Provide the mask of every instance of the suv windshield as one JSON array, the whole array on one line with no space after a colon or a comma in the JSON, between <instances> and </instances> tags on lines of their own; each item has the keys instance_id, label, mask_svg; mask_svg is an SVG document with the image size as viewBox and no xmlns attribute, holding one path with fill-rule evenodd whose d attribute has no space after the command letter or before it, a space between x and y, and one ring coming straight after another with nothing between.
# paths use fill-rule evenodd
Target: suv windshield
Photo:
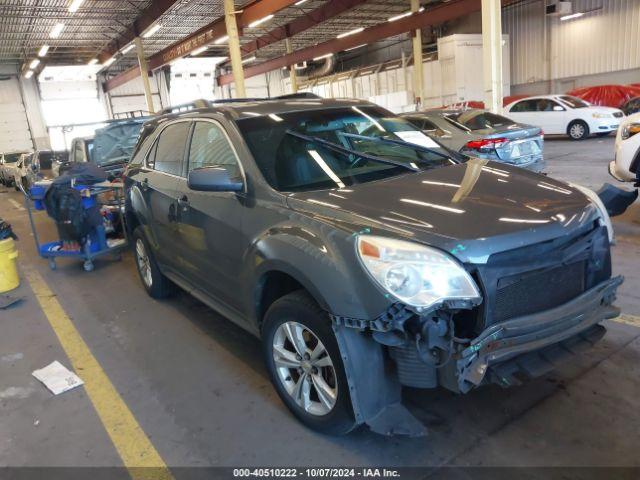
<instances>
[{"instance_id":1,"label":"suv windshield","mask_svg":"<svg viewBox=\"0 0 640 480\"><path fill-rule=\"evenodd\" d=\"M560 96L559 98L565 103L572 108L584 108L589 107L589 104L582 100L576 97L566 95L564 96Z\"/></svg>"},{"instance_id":2,"label":"suv windshield","mask_svg":"<svg viewBox=\"0 0 640 480\"><path fill-rule=\"evenodd\" d=\"M456 126L471 131L475 131L489 129L503 129L515 125L515 122L505 117L488 112L482 111L474 111L464 111L444 114L445 118Z\"/></svg>"},{"instance_id":3,"label":"suv windshield","mask_svg":"<svg viewBox=\"0 0 640 480\"><path fill-rule=\"evenodd\" d=\"M263 175L272 187L280 191L307 191L348 186L378 180L405 173L409 170L424 170L459 163L448 150L422 133L412 124L378 107L366 106L354 106L350 108L293 112L241 119L237 123ZM366 157L377 157L390 161L385 162ZM337 148L330 148L333 143Z\"/></svg>"}]
</instances>

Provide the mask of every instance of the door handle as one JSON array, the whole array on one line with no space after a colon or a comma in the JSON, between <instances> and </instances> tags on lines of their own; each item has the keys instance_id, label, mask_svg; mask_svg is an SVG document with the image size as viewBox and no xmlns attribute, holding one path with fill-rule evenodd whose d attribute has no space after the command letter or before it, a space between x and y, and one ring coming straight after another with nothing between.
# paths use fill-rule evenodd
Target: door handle
<instances>
[{"instance_id":1,"label":"door handle","mask_svg":"<svg viewBox=\"0 0 640 480\"><path fill-rule=\"evenodd\" d=\"M143 191L147 191L149 187L149 183L148 178L145 177L140 183L141 188Z\"/></svg>"},{"instance_id":2,"label":"door handle","mask_svg":"<svg viewBox=\"0 0 640 480\"><path fill-rule=\"evenodd\" d=\"M188 209L190 203L187 196L185 195L183 195L183 196L179 198L177 202L182 211L186 212Z\"/></svg>"}]
</instances>

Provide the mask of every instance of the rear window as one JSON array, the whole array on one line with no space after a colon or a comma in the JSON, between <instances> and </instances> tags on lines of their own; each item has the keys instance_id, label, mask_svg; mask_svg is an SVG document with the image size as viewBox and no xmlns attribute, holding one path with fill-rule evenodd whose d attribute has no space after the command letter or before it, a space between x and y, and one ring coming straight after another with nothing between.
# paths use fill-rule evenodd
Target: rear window
<instances>
[{"instance_id":1,"label":"rear window","mask_svg":"<svg viewBox=\"0 0 640 480\"><path fill-rule=\"evenodd\" d=\"M566 95L558 97L561 99L561 100L572 108L585 108L589 106L589 104L582 100L576 97Z\"/></svg>"},{"instance_id":2,"label":"rear window","mask_svg":"<svg viewBox=\"0 0 640 480\"><path fill-rule=\"evenodd\" d=\"M446 118L457 126L461 126L468 130L473 131L489 129L503 129L516 124L513 121L507 118L490 112L480 111L461 111L463 112L449 113L445 114L445 118Z\"/></svg>"}]
</instances>

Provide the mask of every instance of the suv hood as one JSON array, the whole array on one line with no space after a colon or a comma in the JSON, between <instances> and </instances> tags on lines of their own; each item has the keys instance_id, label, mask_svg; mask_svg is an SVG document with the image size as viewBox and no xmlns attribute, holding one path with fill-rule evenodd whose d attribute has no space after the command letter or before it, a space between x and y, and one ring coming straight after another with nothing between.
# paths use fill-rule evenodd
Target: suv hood
<instances>
[{"instance_id":1,"label":"suv hood","mask_svg":"<svg viewBox=\"0 0 640 480\"><path fill-rule=\"evenodd\" d=\"M483 262L492 253L558 237L595 220L598 214L597 209L584 194L563 182L501 163L472 159L466 163L349 187L342 189L297 193L288 198L288 202L291 208L318 216L358 233L362 231L419 241L450 251L463 261Z\"/></svg>"}]
</instances>

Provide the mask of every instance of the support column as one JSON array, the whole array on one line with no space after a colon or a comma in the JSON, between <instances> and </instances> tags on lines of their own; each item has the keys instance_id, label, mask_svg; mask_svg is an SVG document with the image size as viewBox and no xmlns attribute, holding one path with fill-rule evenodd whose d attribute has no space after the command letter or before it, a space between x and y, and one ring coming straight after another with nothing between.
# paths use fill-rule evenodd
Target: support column
<instances>
[{"instance_id":1,"label":"support column","mask_svg":"<svg viewBox=\"0 0 640 480\"><path fill-rule=\"evenodd\" d=\"M423 57L421 29L416 29L413 33L413 51L414 67L413 72L414 86L414 90L416 106L419 110L423 101L423 93L424 87L422 57ZM411 0L411 12L418 12L420 8L420 0Z\"/></svg>"},{"instance_id":2,"label":"support column","mask_svg":"<svg viewBox=\"0 0 640 480\"><path fill-rule=\"evenodd\" d=\"M149 78L148 73L148 69L143 47L142 39L137 35L134 40L135 45L142 79L147 109L151 114L155 113Z\"/></svg>"},{"instance_id":3,"label":"support column","mask_svg":"<svg viewBox=\"0 0 640 480\"><path fill-rule=\"evenodd\" d=\"M502 35L501 12L501 0L482 0L482 24L483 46L483 72L484 70L485 107L491 111L498 114L502 112L503 85L502 80Z\"/></svg>"},{"instance_id":4,"label":"support column","mask_svg":"<svg viewBox=\"0 0 640 480\"><path fill-rule=\"evenodd\" d=\"M297 75L295 65L291 65L290 68L290 77L292 93L298 93L298 86ZM285 41L286 50L287 54L292 54L293 50L290 38L288 36Z\"/></svg>"},{"instance_id":5,"label":"support column","mask_svg":"<svg viewBox=\"0 0 640 480\"><path fill-rule=\"evenodd\" d=\"M228 39L229 49L229 53L235 85L236 94L236 98L242 98L246 97L243 68L240 48L239 35L235 14L235 9L234 0L224 0L225 22Z\"/></svg>"}]
</instances>

